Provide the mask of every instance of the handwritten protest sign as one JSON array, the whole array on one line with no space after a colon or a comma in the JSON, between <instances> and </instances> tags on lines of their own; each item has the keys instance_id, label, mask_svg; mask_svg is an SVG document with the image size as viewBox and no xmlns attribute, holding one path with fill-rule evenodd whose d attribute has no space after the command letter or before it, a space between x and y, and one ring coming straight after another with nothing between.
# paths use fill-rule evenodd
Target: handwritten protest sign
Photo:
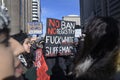
<instances>
[{"instance_id":1,"label":"handwritten protest sign","mask_svg":"<svg viewBox=\"0 0 120 80\"><path fill-rule=\"evenodd\" d=\"M73 55L74 53L74 47L73 45L74 41L75 29L75 25L76 23L71 21L67 21L55 19L49 18L48 17L47 21L46 38L45 36L46 41L45 46L46 49L45 56L49 56L50 57L54 56L58 56Z\"/></svg>"},{"instance_id":2,"label":"handwritten protest sign","mask_svg":"<svg viewBox=\"0 0 120 80\"><path fill-rule=\"evenodd\" d=\"M30 22L27 24L28 28L28 34L42 34L43 29L42 28L42 24L38 22Z\"/></svg>"}]
</instances>

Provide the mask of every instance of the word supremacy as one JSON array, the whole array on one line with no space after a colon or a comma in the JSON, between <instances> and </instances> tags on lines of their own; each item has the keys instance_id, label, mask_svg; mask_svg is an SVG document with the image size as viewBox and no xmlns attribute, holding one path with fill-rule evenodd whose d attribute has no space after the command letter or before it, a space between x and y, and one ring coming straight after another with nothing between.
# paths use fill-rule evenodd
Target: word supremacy
<instances>
[{"instance_id":1,"label":"word supremacy","mask_svg":"<svg viewBox=\"0 0 120 80\"><path fill-rule=\"evenodd\" d=\"M75 22L69 21L60 20L49 18L47 20L46 38L46 44L45 42L46 51L46 56L57 56L59 54L61 56L65 55L69 55L73 54L73 45L72 43L74 42L75 28L75 24L76 26Z\"/></svg>"}]
</instances>

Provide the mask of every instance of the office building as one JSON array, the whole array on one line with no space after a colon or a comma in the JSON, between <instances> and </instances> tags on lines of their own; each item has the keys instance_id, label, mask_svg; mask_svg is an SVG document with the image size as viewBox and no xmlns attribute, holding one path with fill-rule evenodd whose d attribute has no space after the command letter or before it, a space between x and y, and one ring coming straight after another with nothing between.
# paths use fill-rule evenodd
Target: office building
<instances>
[{"instance_id":1,"label":"office building","mask_svg":"<svg viewBox=\"0 0 120 80\"><path fill-rule=\"evenodd\" d=\"M80 0L80 9L81 23L82 26L86 24L87 24L87 23L92 17L97 16L111 16L120 21L120 0Z\"/></svg>"},{"instance_id":2,"label":"office building","mask_svg":"<svg viewBox=\"0 0 120 80\"><path fill-rule=\"evenodd\" d=\"M8 13L10 17L11 21L11 23L9 27L10 27L11 31L11 35L16 34L20 32L20 4L19 6L20 2L19 0L2 0L0 1L1 5L3 5L8 9Z\"/></svg>"},{"instance_id":3,"label":"office building","mask_svg":"<svg viewBox=\"0 0 120 80\"><path fill-rule=\"evenodd\" d=\"M11 21L11 26L10 24L11 31L11 35L19 33L22 29L23 32L28 32L27 29L28 31L28 26L27 28L28 23L33 22L40 22L41 24L41 13L40 0L0 0L0 2L1 6L3 1L5 5L6 8L7 6L8 11Z\"/></svg>"},{"instance_id":4,"label":"office building","mask_svg":"<svg viewBox=\"0 0 120 80\"><path fill-rule=\"evenodd\" d=\"M75 37L80 37L82 33L81 28L80 24L81 26L80 21L80 16L76 15L70 15L62 17L62 20L69 21L71 21L76 22L75 31Z\"/></svg>"},{"instance_id":5,"label":"office building","mask_svg":"<svg viewBox=\"0 0 120 80\"><path fill-rule=\"evenodd\" d=\"M24 29L21 29L25 31L28 32L28 23L37 22L39 22L42 27L41 18L41 11L40 0L21 0L21 15L22 19L21 17L21 23L23 27L22 28Z\"/></svg>"},{"instance_id":6,"label":"office building","mask_svg":"<svg viewBox=\"0 0 120 80\"><path fill-rule=\"evenodd\" d=\"M72 21L76 22L77 23L75 24L80 26L80 16L76 15L67 15L69 16L64 16L63 15L62 20L68 21Z\"/></svg>"}]
</instances>

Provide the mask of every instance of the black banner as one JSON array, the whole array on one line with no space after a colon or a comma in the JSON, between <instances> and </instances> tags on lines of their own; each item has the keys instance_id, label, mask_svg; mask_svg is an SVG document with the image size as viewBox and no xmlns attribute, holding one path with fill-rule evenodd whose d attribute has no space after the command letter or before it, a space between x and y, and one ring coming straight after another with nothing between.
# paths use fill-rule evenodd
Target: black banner
<instances>
[{"instance_id":1,"label":"black banner","mask_svg":"<svg viewBox=\"0 0 120 80\"><path fill-rule=\"evenodd\" d=\"M48 17L47 21L46 38L45 36L46 41L45 46L46 50L45 54L46 52L45 56L53 57L54 56L58 56L73 55L74 53L74 48L73 43L74 43L75 27L76 23L71 21L67 21L55 19L49 18Z\"/></svg>"}]
</instances>

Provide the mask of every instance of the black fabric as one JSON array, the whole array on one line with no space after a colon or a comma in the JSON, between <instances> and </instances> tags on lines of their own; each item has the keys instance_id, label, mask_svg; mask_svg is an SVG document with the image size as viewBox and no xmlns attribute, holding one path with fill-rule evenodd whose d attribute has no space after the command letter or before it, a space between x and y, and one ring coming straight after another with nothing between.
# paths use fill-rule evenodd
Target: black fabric
<instances>
[{"instance_id":1,"label":"black fabric","mask_svg":"<svg viewBox=\"0 0 120 80\"><path fill-rule=\"evenodd\" d=\"M9 76L9 77L2 79L5 80L18 80L14 77L16 76Z\"/></svg>"},{"instance_id":2,"label":"black fabric","mask_svg":"<svg viewBox=\"0 0 120 80\"><path fill-rule=\"evenodd\" d=\"M20 55L18 57L23 65L24 66L28 69L30 68L33 67L33 61L34 61L34 57L33 54L30 53L24 53ZM26 64L26 63L28 63ZM24 60L25 60L25 61ZM24 62L23 62L24 61Z\"/></svg>"},{"instance_id":3,"label":"black fabric","mask_svg":"<svg viewBox=\"0 0 120 80\"><path fill-rule=\"evenodd\" d=\"M10 36L13 38L22 44L23 44L24 40L28 37L26 33L23 33L21 32L17 34Z\"/></svg>"},{"instance_id":4,"label":"black fabric","mask_svg":"<svg viewBox=\"0 0 120 80\"><path fill-rule=\"evenodd\" d=\"M111 80L113 75L115 74L116 68L116 59L118 55L117 50L118 52L119 46L119 41L120 37L119 33L119 22L116 20L110 17L95 17L89 22L88 23L86 27L85 25L86 30L86 34L85 39L83 44L84 44L82 52L78 52L78 55L77 60L74 65L73 75L78 75L77 79L75 76L75 80ZM79 69L78 68L78 66L84 63L89 57L92 59L92 63L89 68L82 72L83 71L77 71L79 70L83 70L83 68L79 67Z\"/></svg>"}]
</instances>

